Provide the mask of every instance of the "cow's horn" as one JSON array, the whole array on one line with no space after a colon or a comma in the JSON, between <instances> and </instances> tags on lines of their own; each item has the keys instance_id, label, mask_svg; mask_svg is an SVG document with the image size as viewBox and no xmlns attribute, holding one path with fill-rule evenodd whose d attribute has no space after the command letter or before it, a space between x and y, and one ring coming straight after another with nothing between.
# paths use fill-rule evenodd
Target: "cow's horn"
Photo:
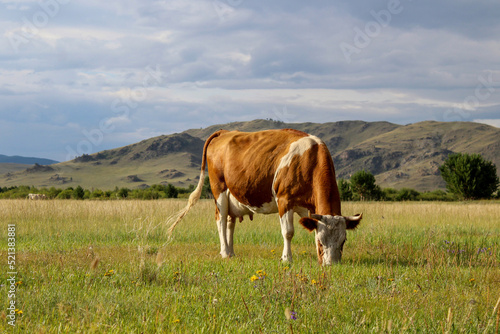
<instances>
[{"instance_id":1,"label":"cow's horn","mask_svg":"<svg viewBox=\"0 0 500 334\"><path fill-rule=\"evenodd\" d=\"M362 219L362 213L358 214L354 215L356 216L350 216L346 217L348 220L353 221L358 221Z\"/></svg>"}]
</instances>

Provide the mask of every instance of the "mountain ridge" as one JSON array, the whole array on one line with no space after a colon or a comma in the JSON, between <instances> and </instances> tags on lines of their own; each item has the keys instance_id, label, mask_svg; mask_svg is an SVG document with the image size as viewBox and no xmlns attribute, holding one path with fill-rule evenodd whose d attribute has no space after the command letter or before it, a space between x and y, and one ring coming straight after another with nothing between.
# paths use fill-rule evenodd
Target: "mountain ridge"
<instances>
[{"instance_id":1,"label":"mountain ridge","mask_svg":"<svg viewBox=\"0 0 500 334\"><path fill-rule=\"evenodd\" d=\"M400 125L386 122L345 121L325 123L287 123L270 120L256 120L245 122L237 122L215 125L200 129L190 129L183 132L155 137L122 147L82 156L70 161L51 165L49 170L42 169L9 173L0 176L0 186L25 184L49 187L73 186L80 185L87 188L111 189L115 187L144 188L149 185L161 183L171 183L177 186L186 186L196 183L199 177L202 151L205 140L212 133L222 128L229 130L250 131L290 128L313 134L322 139L330 150L335 164L337 178L348 178L355 172L362 169L372 172L382 187L413 188L420 191L444 189L445 185L437 169L451 153L479 153L497 165L497 171L500 164L500 129L479 123L463 122L441 122L427 121L405 125Z\"/></svg>"},{"instance_id":2,"label":"mountain ridge","mask_svg":"<svg viewBox=\"0 0 500 334\"><path fill-rule=\"evenodd\" d=\"M0 154L0 163L26 164L29 165L37 164L42 165L49 165L59 163L58 161L43 158L31 157L17 156L19 155L9 156Z\"/></svg>"}]
</instances>

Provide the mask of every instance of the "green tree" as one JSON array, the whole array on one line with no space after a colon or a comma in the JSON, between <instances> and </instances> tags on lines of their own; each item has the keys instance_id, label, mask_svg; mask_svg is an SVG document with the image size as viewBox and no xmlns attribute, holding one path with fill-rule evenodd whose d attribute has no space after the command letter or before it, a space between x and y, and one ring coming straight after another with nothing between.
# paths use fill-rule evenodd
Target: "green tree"
<instances>
[{"instance_id":1,"label":"green tree","mask_svg":"<svg viewBox=\"0 0 500 334\"><path fill-rule=\"evenodd\" d=\"M62 190L63 189L56 189L55 187L51 187L48 192L48 197L51 198L56 198Z\"/></svg>"},{"instance_id":2,"label":"green tree","mask_svg":"<svg viewBox=\"0 0 500 334\"><path fill-rule=\"evenodd\" d=\"M348 180L343 179L339 179L337 182L338 187L340 195L340 199L343 201L348 201L352 200L353 196L352 189L351 191L351 186Z\"/></svg>"},{"instance_id":3,"label":"green tree","mask_svg":"<svg viewBox=\"0 0 500 334\"><path fill-rule=\"evenodd\" d=\"M73 190L73 198L78 199L83 199L84 197L85 192L83 188L79 185Z\"/></svg>"},{"instance_id":4,"label":"green tree","mask_svg":"<svg viewBox=\"0 0 500 334\"><path fill-rule=\"evenodd\" d=\"M60 192L57 196L58 199L71 199L73 195L74 190L72 188L68 188Z\"/></svg>"},{"instance_id":5,"label":"green tree","mask_svg":"<svg viewBox=\"0 0 500 334\"><path fill-rule=\"evenodd\" d=\"M496 166L490 161L485 160L481 155L477 154L458 153L450 155L444 163L439 169L443 178L446 183L447 190L461 198L466 199L472 199L491 198L498 188L500 182L496 172Z\"/></svg>"},{"instance_id":6,"label":"green tree","mask_svg":"<svg viewBox=\"0 0 500 334\"><path fill-rule=\"evenodd\" d=\"M127 198L130 191L128 188L120 188L117 193L117 197L122 198Z\"/></svg>"},{"instance_id":7,"label":"green tree","mask_svg":"<svg viewBox=\"0 0 500 334\"><path fill-rule=\"evenodd\" d=\"M364 170L356 172L352 175L350 180L351 186L352 191L359 196L360 200L375 200L380 199L382 192L380 187L375 184L375 178L373 174Z\"/></svg>"},{"instance_id":8,"label":"green tree","mask_svg":"<svg viewBox=\"0 0 500 334\"><path fill-rule=\"evenodd\" d=\"M165 189L165 193L167 198L177 198L179 193L177 188L171 184L168 184Z\"/></svg>"},{"instance_id":9,"label":"green tree","mask_svg":"<svg viewBox=\"0 0 500 334\"><path fill-rule=\"evenodd\" d=\"M204 182L202 190L202 198L213 198L213 195L211 190L210 181L208 176L206 176L204 180Z\"/></svg>"}]
</instances>

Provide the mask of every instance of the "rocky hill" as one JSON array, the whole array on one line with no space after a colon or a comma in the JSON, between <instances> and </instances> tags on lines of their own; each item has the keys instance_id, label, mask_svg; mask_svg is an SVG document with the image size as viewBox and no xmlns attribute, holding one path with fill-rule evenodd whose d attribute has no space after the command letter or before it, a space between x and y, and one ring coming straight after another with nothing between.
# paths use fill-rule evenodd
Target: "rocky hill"
<instances>
[{"instance_id":1,"label":"rocky hill","mask_svg":"<svg viewBox=\"0 0 500 334\"><path fill-rule=\"evenodd\" d=\"M269 120L256 120L249 122L236 122L199 129L192 129L181 133L155 137L127 146L90 155L85 155L71 161L52 165L48 168L40 166L23 171L8 173L0 176L0 186L19 185L53 186L61 187L81 185L87 188L109 189L114 187L143 188L156 183L171 183L177 186L185 186L196 183L198 178L204 141L216 130L222 129L245 131L254 131L270 129L292 128L310 133L319 137L328 145L336 166L337 177L349 178L352 173L362 169L372 172L376 177L377 183L383 187L410 187L421 191L445 188L438 169L449 154L456 152L479 153L500 167L500 129L479 123L457 122L422 122L404 126L385 122L346 121L330 123L286 123Z\"/></svg>"}]
</instances>

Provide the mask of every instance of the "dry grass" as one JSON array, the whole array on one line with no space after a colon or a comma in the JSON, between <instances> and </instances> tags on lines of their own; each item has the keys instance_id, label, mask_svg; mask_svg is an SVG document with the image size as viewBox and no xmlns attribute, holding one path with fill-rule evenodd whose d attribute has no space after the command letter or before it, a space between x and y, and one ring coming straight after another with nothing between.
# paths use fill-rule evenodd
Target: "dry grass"
<instances>
[{"instance_id":1,"label":"dry grass","mask_svg":"<svg viewBox=\"0 0 500 334\"><path fill-rule=\"evenodd\" d=\"M492 202L453 203L344 203L344 214L364 213L364 219L358 230L348 235L342 264L324 268L317 265L312 235L297 226L292 245L294 264L279 263L283 243L277 216L256 216L253 222L246 220L235 228L235 258L223 261L218 254L219 248L212 201L201 201L176 228L173 241L169 242L163 224L171 214L185 205L185 201L45 201L5 200L0 202L3 224L16 224L18 285L17 298L23 314L19 315L15 330L19 332L83 332L88 333L159 332L338 332L343 333L420 332L495 333L498 329L500 286L500 204ZM4 302L2 317L6 316L7 291L5 285L1 291ZM0 238L7 240L7 227L0 232ZM3 247L1 256L6 259L6 251ZM4 330L11 330L3 320Z\"/></svg>"}]
</instances>

